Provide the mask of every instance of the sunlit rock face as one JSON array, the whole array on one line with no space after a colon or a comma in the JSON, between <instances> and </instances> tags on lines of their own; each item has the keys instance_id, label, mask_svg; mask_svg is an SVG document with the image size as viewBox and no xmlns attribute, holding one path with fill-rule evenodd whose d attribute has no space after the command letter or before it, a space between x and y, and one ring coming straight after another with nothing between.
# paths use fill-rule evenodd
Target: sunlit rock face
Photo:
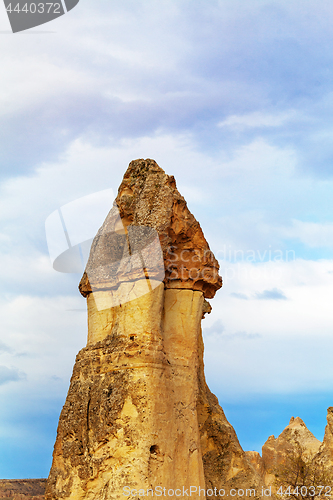
<instances>
[{"instance_id":1,"label":"sunlit rock face","mask_svg":"<svg viewBox=\"0 0 333 500\"><path fill-rule=\"evenodd\" d=\"M323 441L319 450L318 457L320 462L323 466L333 474L333 407L329 407L327 411L327 423L324 436Z\"/></svg>"},{"instance_id":2,"label":"sunlit rock face","mask_svg":"<svg viewBox=\"0 0 333 500\"><path fill-rule=\"evenodd\" d=\"M94 240L85 272L80 283L80 292L87 298L88 316L88 345L77 355L67 399L60 417L52 464L47 486L46 499L121 499L128 490L145 491L159 487L173 490L194 487L201 488L201 495L192 494L192 498L204 498L203 489L258 487L258 475L248 462L235 434L216 398L208 389L204 375L201 319L211 308L204 298L211 298L222 285L218 264L205 239L200 226L188 209L184 199L177 190L174 178L169 176L152 160L136 160L131 162L120 186L116 201Z\"/></svg>"},{"instance_id":3,"label":"sunlit rock face","mask_svg":"<svg viewBox=\"0 0 333 500\"><path fill-rule=\"evenodd\" d=\"M304 454L310 456L314 456L318 453L321 443L308 429L303 421L300 417L292 417L289 424L277 438L270 436L262 447L262 464L265 483L273 486L276 481L275 470L279 465L286 463L286 458L288 454L300 446Z\"/></svg>"}]
</instances>

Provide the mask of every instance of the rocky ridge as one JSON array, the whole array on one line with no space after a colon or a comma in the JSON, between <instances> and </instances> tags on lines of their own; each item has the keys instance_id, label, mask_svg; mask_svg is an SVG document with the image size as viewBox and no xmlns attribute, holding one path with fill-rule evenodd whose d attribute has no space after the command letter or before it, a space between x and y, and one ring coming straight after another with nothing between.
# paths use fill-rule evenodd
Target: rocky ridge
<instances>
[{"instance_id":1,"label":"rocky ridge","mask_svg":"<svg viewBox=\"0 0 333 500\"><path fill-rule=\"evenodd\" d=\"M44 495L46 483L46 479L24 479L6 480L2 479L0 482L0 499L13 500L44 500Z\"/></svg>"},{"instance_id":2,"label":"rocky ridge","mask_svg":"<svg viewBox=\"0 0 333 500\"><path fill-rule=\"evenodd\" d=\"M292 417L288 425L276 439L274 435L269 436L262 448L262 457L258 452L252 451L245 452L247 459L257 471L265 485L272 487L272 491L275 491L277 482L277 475L279 467L285 465L288 461L288 457L293 453L300 453L305 460L312 458L320 469L330 474L333 474L333 407L329 407L327 413L327 424L324 437L323 442L319 441L307 428L301 417Z\"/></svg>"}]
</instances>

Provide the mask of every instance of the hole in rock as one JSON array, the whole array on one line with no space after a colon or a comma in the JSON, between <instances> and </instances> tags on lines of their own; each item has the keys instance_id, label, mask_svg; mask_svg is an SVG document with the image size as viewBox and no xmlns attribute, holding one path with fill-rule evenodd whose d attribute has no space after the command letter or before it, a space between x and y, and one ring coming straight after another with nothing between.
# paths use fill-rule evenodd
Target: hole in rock
<instances>
[{"instance_id":1,"label":"hole in rock","mask_svg":"<svg viewBox=\"0 0 333 500\"><path fill-rule=\"evenodd\" d=\"M159 449L158 445L152 445L150 448L150 453L153 454L157 454L159 453Z\"/></svg>"},{"instance_id":2,"label":"hole in rock","mask_svg":"<svg viewBox=\"0 0 333 500\"><path fill-rule=\"evenodd\" d=\"M113 391L112 387L111 386L104 390L105 393L107 398L109 398L111 395Z\"/></svg>"}]
</instances>

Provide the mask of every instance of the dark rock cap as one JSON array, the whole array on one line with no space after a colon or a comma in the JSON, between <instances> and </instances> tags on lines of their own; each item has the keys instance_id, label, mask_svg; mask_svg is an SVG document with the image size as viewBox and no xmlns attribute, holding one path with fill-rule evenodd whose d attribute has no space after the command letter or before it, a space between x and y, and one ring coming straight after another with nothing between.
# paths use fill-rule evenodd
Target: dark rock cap
<instances>
[{"instance_id":1,"label":"dark rock cap","mask_svg":"<svg viewBox=\"0 0 333 500\"><path fill-rule=\"evenodd\" d=\"M125 174L113 206L93 241L88 262L79 286L82 295L86 296L93 291L114 289L123 281L134 281L141 278L151 279L164 282L166 288L181 288L203 291L205 298L212 298L222 285L222 279L219 275L219 265L210 249L201 229L200 225L188 209L186 202L177 189L174 177L167 175L153 159L138 159L131 162Z\"/></svg>"}]
</instances>

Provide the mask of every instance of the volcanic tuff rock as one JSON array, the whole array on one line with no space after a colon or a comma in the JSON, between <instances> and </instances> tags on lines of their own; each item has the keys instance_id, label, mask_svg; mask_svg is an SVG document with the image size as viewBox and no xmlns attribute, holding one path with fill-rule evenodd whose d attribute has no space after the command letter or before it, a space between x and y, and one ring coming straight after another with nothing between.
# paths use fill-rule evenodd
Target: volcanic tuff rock
<instances>
[{"instance_id":1,"label":"volcanic tuff rock","mask_svg":"<svg viewBox=\"0 0 333 500\"><path fill-rule=\"evenodd\" d=\"M143 234L146 230L145 238L153 239L154 231L149 232L149 228L155 230L159 237L160 247L154 246L146 256L145 262L150 279L160 278L161 270L157 265L159 248L162 248L165 271L164 288L177 288L203 291L205 298L212 298L222 285L222 280L218 273L219 266L204 237L201 227L189 210L185 200L177 190L174 176L169 176L152 160L137 160L131 162L120 185L114 205L96 236L93 243L87 267L79 286L81 293L85 296L92 291L113 288L123 281L131 281L142 278L142 266L138 256L138 263L128 265L127 243L139 254ZM120 258L124 261L119 264Z\"/></svg>"},{"instance_id":2,"label":"volcanic tuff rock","mask_svg":"<svg viewBox=\"0 0 333 500\"><path fill-rule=\"evenodd\" d=\"M261 476L265 475L264 474L264 470L262 458L259 453L260 452L252 451L245 451L245 455L248 461L254 468L258 473Z\"/></svg>"},{"instance_id":3,"label":"volcanic tuff rock","mask_svg":"<svg viewBox=\"0 0 333 500\"><path fill-rule=\"evenodd\" d=\"M318 453L321 443L307 428L302 419L298 417L292 417L288 425L276 439L273 435L268 438L262 448L262 455L261 466L263 470L265 485L273 485L275 479L274 470L278 466L285 463L286 456L299 445L306 455L313 456Z\"/></svg>"},{"instance_id":4,"label":"volcanic tuff rock","mask_svg":"<svg viewBox=\"0 0 333 500\"><path fill-rule=\"evenodd\" d=\"M318 457L322 464L326 467L333 472L333 407L329 407L327 411L327 424L325 430L324 438L319 450Z\"/></svg>"},{"instance_id":5,"label":"volcanic tuff rock","mask_svg":"<svg viewBox=\"0 0 333 500\"><path fill-rule=\"evenodd\" d=\"M79 286L81 293L87 298L88 316L88 344L77 355L69 390L60 418L46 494L46 499L122 499L124 486L145 490L159 486L173 489L192 486L204 488L253 488L259 485L258 474L248 462L235 434L216 398L208 389L204 376L201 320L205 312L211 312L205 298L212 298L223 283L218 273L219 266L206 241L200 226L188 209L184 199L177 190L174 178L169 176L152 160L136 160L130 163L122 182L114 205L94 239L86 269Z\"/></svg>"}]
</instances>

